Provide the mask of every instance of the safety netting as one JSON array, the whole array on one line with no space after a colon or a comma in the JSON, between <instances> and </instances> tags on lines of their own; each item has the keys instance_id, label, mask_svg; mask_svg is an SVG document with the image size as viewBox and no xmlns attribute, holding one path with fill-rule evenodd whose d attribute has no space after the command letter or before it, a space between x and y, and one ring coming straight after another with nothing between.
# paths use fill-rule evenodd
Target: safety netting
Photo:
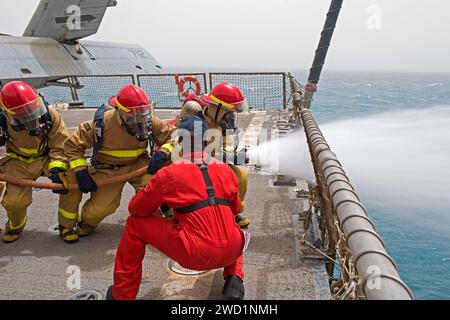
<instances>
[{"instance_id":1,"label":"safety netting","mask_svg":"<svg viewBox=\"0 0 450 320\"><path fill-rule=\"evenodd\" d=\"M42 88L37 91L45 98L45 99L48 103L52 105L60 103L68 103L72 101L73 101L71 90L69 87L55 86L47 86L49 87ZM59 82L69 85L68 79L64 79Z\"/></svg>"},{"instance_id":2,"label":"safety netting","mask_svg":"<svg viewBox=\"0 0 450 320\"><path fill-rule=\"evenodd\" d=\"M210 73L210 83L212 87L218 83L226 81L232 83L241 89L245 96L250 109L282 109L287 107L289 100L290 92L288 85L286 73Z\"/></svg>"},{"instance_id":3,"label":"safety netting","mask_svg":"<svg viewBox=\"0 0 450 320\"><path fill-rule=\"evenodd\" d=\"M77 77L78 80L82 88L77 90L78 99L83 102L85 108L98 108L103 104L107 104L110 98L116 95L119 90L124 86L130 84L134 84L134 79L132 75L124 76L87 76Z\"/></svg>"},{"instance_id":4,"label":"safety netting","mask_svg":"<svg viewBox=\"0 0 450 320\"><path fill-rule=\"evenodd\" d=\"M193 93L201 95L207 92L215 85L221 82L226 81L233 83L243 91L250 109L282 109L288 107L290 103L290 92L289 79L286 73L270 73L209 73L151 74L132 76L134 75L77 76L71 79L72 84L78 82L78 86L72 90L68 87L58 86L50 86L39 90L50 104L62 103L69 103L76 101L82 103L77 105L89 108L97 108L104 104L126 84L139 84L148 94L150 99L156 102L156 109L179 109L184 99L183 93ZM68 78L58 82L70 84Z\"/></svg>"},{"instance_id":5,"label":"safety netting","mask_svg":"<svg viewBox=\"0 0 450 320\"><path fill-rule=\"evenodd\" d=\"M156 102L155 108L173 109L177 109L181 107L181 104L185 97L182 94L179 89L179 83L181 82L183 91L187 93L194 93L198 95L204 94L208 91L207 86L207 77L205 73L193 73L189 74L168 74L146 75L138 75L138 83L149 95L151 100Z\"/></svg>"}]
</instances>

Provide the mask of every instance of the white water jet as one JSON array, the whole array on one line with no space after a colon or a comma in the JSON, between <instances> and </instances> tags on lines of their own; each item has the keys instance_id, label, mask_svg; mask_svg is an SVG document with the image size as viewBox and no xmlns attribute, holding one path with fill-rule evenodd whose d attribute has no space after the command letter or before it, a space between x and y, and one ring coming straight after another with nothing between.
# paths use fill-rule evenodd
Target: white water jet
<instances>
[{"instance_id":1,"label":"white water jet","mask_svg":"<svg viewBox=\"0 0 450 320\"><path fill-rule=\"evenodd\" d=\"M261 144L255 148L249 150L249 157L251 162L271 171L292 176L303 178L311 183L315 183L315 179L312 165L305 136L303 131L298 131L286 137L272 140L270 142Z\"/></svg>"},{"instance_id":2,"label":"white water jet","mask_svg":"<svg viewBox=\"0 0 450 320\"><path fill-rule=\"evenodd\" d=\"M326 123L320 126L329 144L342 164L358 193L373 205L393 208L407 214L409 209L422 210L424 219L427 212L443 212L448 223L450 216L450 147L450 106L438 106L432 108L408 110L384 113L367 117ZM257 147L250 152L250 159L261 165L282 173L313 180L313 175L309 152L303 131L299 131L286 138L275 140Z\"/></svg>"}]
</instances>

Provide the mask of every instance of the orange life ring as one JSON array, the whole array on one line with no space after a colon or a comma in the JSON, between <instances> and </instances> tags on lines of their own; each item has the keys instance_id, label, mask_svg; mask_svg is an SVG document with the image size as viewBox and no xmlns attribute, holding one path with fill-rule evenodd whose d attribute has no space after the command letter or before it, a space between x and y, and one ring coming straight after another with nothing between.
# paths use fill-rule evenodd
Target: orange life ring
<instances>
[{"instance_id":1,"label":"orange life ring","mask_svg":"<svg viewBox=\"0 0 450 320\"><path fill-rule=\"evenodd\" d=\"M178 89L181 94L185 97L187 97L189 94L190 93L186 90L185 90L184 86L186 82L191 82L195 84L195 95L198 96L201 94L201 85L197 78L193 76L186 76L178 80L178 78L177 76Z\"/></svg>"}]
</instances>

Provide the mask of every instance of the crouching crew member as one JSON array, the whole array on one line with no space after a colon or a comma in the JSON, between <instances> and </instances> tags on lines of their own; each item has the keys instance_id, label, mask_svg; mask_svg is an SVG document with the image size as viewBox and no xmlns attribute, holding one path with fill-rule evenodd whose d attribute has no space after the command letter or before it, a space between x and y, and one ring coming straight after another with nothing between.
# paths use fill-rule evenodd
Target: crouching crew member
<instances>
[{"instance_id":1,"label":"crouching crew member","mask_svg":"<svg viewBox=\"0 0 450 320\"><path fill-rule=\"evenodd\" d=\"M189 136L194 137L194 128L198 128L194 139L201 147L197 152L187 147L181 158L170 165L163 168L151 179L146 188L138 192L131 201L128 208L130 213L116 256L114 275L114 285L108 289L107 299L135 299L140 286L142 274L142 261L144 257L146 244L150 244L185 268L196 270L204 270L224 268L224 283L223 294L229 299L243 299L244 293L242 264L243 260L244 234L233 218L240 212L241 202L239 198L238 183L236 176L229 166L209 156L202 151L206 144L202 138L207 126L199 117L193 116L182 122L179 127L179 134L186 138L183 130L189 131ZM170 220L154 214L163 203L174 209L174 219Z\"/></svg>"},{"instance_id":2,"label":"crouching crew member","mask_svg":"<svg viewBox=\"0 0 450 320\"><path fill-rule=\"evenodd\" d=\"M72 237L76 233L75 237L89 235L105 217L115 212L120 204L121 196L125 183L118 183L98 188L94 180L101 180L126 174L148 165L148 174L127 181L137 190L146 186L152 174L162 167L170 157L170 152L179 139L171 137L175 134L175 128L153 115L152 104L144 90L137 85L127 85L118 92L117 96L110 99L109 103L114 109L108 110L103 106L96 113L93 120L82 123L66 142L65 151L70 167L74 172L70 177L71 181L76 179L79 185L79 190L70 191L69 195L72 201L59 208L59 224L66 230L62 238ZM81 218L78 223L78 209L83 193L91 193L90 198L84 204L81 210ZM91 166L88 167L85 158L85 150L93 147L93 154L91 160ZM162 147L150 159L147 149L152 150L154 142Z\"/></svg>"},{"instance_id":3,"label":"crouching crew member","mask_svg":"<svg viewBox=\"0 0 450 320\"><path fill-rule=\"evenodd\" d=\"M0 92L0 104L2 110L0 114L0 145L6 147L6 155L0 159L0 172L18 178L34 180L42 176L48 176L55 183L62 183L63 173L67 167L63 149L65 142L69 135L66 127L59 113L53 109L37 94L36 90L24 82L14 81L5 85ZM1 204L6 210L8 218L6 225L6 231L2 238L5 243L10 243L16 241L23 230L27 221L27 208L32 202L32 188L19 186L6 183L6 189ZM67 195L68 190L53 190L52 192L61 194L59 206L67 206L69 199ZM5 185L0 184L0 195L3 191Z\"/></svg>"}]
</instances>

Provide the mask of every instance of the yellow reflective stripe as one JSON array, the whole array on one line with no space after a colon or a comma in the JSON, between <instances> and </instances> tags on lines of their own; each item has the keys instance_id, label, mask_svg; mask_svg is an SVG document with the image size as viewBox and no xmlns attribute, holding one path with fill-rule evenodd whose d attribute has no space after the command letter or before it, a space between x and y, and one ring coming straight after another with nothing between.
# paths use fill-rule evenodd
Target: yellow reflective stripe
<instances>
[{"instance_id":1,"label":"yellow reflective stripe","mask_svg":"<svg viewBox=\"0 0 450 320\"><path fill-rule=\"evenodd\" d=\"M29 149L21 147L18 147L19 150L23 153L30 155L34 155L38 154L38 149Z\"/></svg>"},{"instance_id":2,"label":"yellow reflective stripe","mask_svg":"<svg viewBox=\"0 0 450 320\"><path fill-rule=\"evenodd\" d=\"M130 150L99 150L99 153L105 154L110 156L122 158L134 158L138 157L144 153L147 149L145 148L140 148L142 149Z\"/></svg>"},{"instance_id":3,"label":"yellow reflective stripe","mask_svg":"<svg viewBox=\"0 0 450 320\"><path fill-rule=\"evenodd\" d=\"M18 226L14 227L12 224L11 220L9 220L9 229L12 230L16 230L20 229L24 227L27 221L27 217L25 216L23 220Z\"/></svg>"},{"instance_id":4,"label":"yellow reflective stripe","mask_svg":"<svg viewBox=\"0 0 450 320\"><path fill-rule=\"evenodd\" d=\"M73 213L68 211L61 208L58 208L58 212L65 218L70 220L74 220L74 219L78 218L78 213Z\"/></svg>"},{"instance_id":5,"label":"yellow reflective stripe","mask_svg":"<svg viewBox=\"0 0 450 320\"><path fill-rule=\"evenodd\" d=\"M7 153L5 155L10 158L17 159L26 163L29 164L33 162L38 160L42 160L43 159L42 155L41 157L29 158L25 158L21 156L11 152Z\"/></svg>"},{"instance_id":6,"label":"yellow reflective stripe","mask_svg":"<svg viewBox=\"0 0 450 320\"><path fill-rule=\"evenodd\" d=\"M174 147L170 144L165 144L160 147L163 148L167 150L168 152L172 152L172 151Z\"/></svg>"},{"instance_id":7,"label":"yellow reflective stripe","mask_svg":"<svg viewBox=\"0 0 450 320\"><path fill-rule=\"evenodd\" d=\"M115 101L118 107L124 111L124 112L129 113L130 111L131 110L125 107L119 102L117 98L115 98Z\"/></svg>"},{"instance_id":8,"label":"yellow reflective stripe","mask_svg":"<svg viewBox=\"0 0 450 320\"><path fill-rule=\"evenodd\" d=\"M54 169L52 168L56 168L67 169L67 164L65 162L59 161L51 161L49 164L49 170Z\"/></svg>"},{"instance_id":9,"label":"yellow reflective stripe","mask_svg":"<svg viewBox=\"0 0 450 320\"><path fill-rule=\"evenodd\" d=\"M214 102L219 103L225 107L231 109L235 109L235 106L231 104L225 102L219 99L213 95L209 95L209 96Z\"/></svg>"},{"instance_id":10,"label":"yellow reflective stripe","mask_svg":"<svg viewBox=\"0 0 450 320\"><path fill-rule=\"evenodd\" d=\"M85 159L79 159L77 160L71 161L69 164L71 169L74 169L81 166L87 166L87 163Z\"/></svg>"}]
</instances>

